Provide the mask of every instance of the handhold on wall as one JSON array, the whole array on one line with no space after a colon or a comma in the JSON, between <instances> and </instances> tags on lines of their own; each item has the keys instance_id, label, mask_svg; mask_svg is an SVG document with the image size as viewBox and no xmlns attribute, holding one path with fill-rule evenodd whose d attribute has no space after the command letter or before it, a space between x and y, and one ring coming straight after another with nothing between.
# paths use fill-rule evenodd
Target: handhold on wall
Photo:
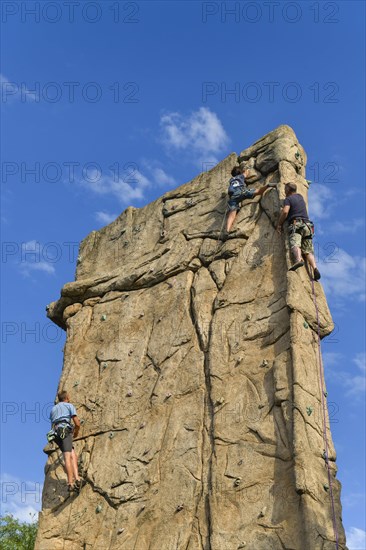
<instances>
[{"instance_id":1,"label":"handhold on wall","mask_svg":"<svg viewBox=\"0 0 366 550\"><path fill-rule=\"evenodd\" d=\"M239 477L237 478L236 478L234 482L234 486L238 487L239 486L241 482L241 478Z\"/></svg>"},{"instance_id":2,"label":"handhold on wall","mask_svg":"<svg viewBox=\"0 0 366 550\"><path fill-rule=\"evenodd\" d=\"M328 395L328 392L326 391L323 392L325 397L329 396Z\"/></svg>"},{"instance_id":3,"label":"handhold on wall","mask_svg":"<svg viewBox=\"0 0 366 550\"><path fill-rule=\"evenodd\" d=\"M114 432L110 432L109 437L109 439L111 439L115 436Z\"/></svg>"},{"instance_id":4,"label":"handhold on wall","mask_svg":"<svg viewBox=\"0 0 366 550\"><path fill-rule=\"evenodd\" d=\"M267 507L264 507L260 512L258 516L260 518L265 516L267 509Z\"/></svg>"},{"instance_id":5,"label":"handhold on wall","mask_svg":"<svg viewBox=\"0 0 366 550\"><path fill-rule=\"evenodd\" d=\"M329 491L329 485L328 484L324 484L323 487L325 491Z\"/></svg>"},{"instance_id":6,"label":"handhold on wall","mask_svg":"<svg viewBox=\"0 0 366 550\"><path fill-rule=\"evenodd\" d=\"M144 317L144 313L143 312L139 314L139 318L143 318Z\"/></svg>"},{"instance_id":7,"label":"handhold on wall","mask_svg":"<svg viewBox=\"0 0 366 550\"><path fill-rule=\"evenodd\" d=\"M102 510L102 505L98 504L95 510L96 513L100 513Z\"/></svg>"},{"instance_id":8,"label":"handhold on wall","mask_svg":"<svg viewBox=\"0 0 366 550\"><path fill-rule=\"evenodd\" d=\"M126 393L127 397L131 397L133 394L132 390L128 390L127 395Z\"/></svg>"},{"instance_id":9,"label":"handhold on wall","mask_svg":"<svg viewBox=\"0 0 366 550\"><path fill-rule=\"evenodd\" d=\"M128 354L130 357L133 353L133 350L129 350Z\"/></svg>"},{"instance_id":10,"label":"handhold on wall","mask_svg":"<svg viewBox=\"0 0 366 550\"><path fill-rule=\"evenodd\" d=\"M305 321L304 321L303 325L305 329L308 329L309 328L309 324Z\"/></svg>"},{"instance_id":11,"label":"handhold on wall","mask_svg":"<svg viewBox=\"0 0 366 550\"><path fill-rule=\"evenodd\" d=\"M118 528L117 534L119 534L119 535L123 533L125 530L124 528L120 528L119 530Z\"/></svg>"},{"instance_id":12,"label":"handhold on wall","mask_svg":"<svg viewBox=\"0 0 366 550\"><path fill-rule=\"evenodd\" d=\"M176 512L178 512L184 509L184 504L181 504L176 507Z\"/></svg>"},{"instance_id":13,"label":"handhold on wall","mask_svg":"<svg viewBox=\"0 0 366 550\"><path fill-rule=\"evenodd\" d=\"M75 381L75 384L74 382L73 387L77 387L80 383L79 381Z\"/></svg>"},{"instance_id":14,"label":"handhold on wall","mask_svg":"<svg viewBox=\"0 0 366 550\"><path fill-rule=\"evenodd\" d=\"M268 364L268 360L264 359L261 364L261 367L267 367L269 363Z\"/></svg>"},{"instance_id":15,"label":"handhold on wall","mask_svg":"<svg viewBox=\"0 0 366 550\"><path fill-rule=\"evenodd\" d=\"M106 367L109 365L105 362L103 363L102 364L102 369L108 368Z\"/></svg>"},{"instance_id":16,"label":"handhold on wall","mask_svg":"<svg viewBox=\"0 0 366 550\"><path fill-rule=\"evenodd\" d=\"M145 426L146 425L145 422L142 422L139 427L139 429L143 429Z\"/></svg>"},{"instance_id":17,"label":"handhold on wall","mask_svg":"<svg viewBox=\"0 0 366 550\"><path fill-rule=\"evenodd\" d=\"M311 415L313 411L313 407L309 406L307 408L306 406L306 411L308 416L310 416Z\"/></svg>"},{"instance_id":18,"label":"handhold on wall","mask_svg":"<svg viewBox=\"0 0 366 550\"><path fill-rule=\"evenodd\" d=\"M240 543L238 547L238 550L240 550L245 547L246 547L247 543L244 541Z\"/></svg>"},{"instance_id":19,"label":"handhold on wall","mask_svg":"<svg viewBox=\"0 0 366 550\"><path fill-rule=\"evenodd\" d=\"M221 397L216 401L216 405L220 405L224 403L225 401L223 397Z\"/></svg>"},{"instance_id":20,"label":"handhold on wall","mask_svg":"<svg viewBox=\"0 0 366 550\"><path fill-rule=\"evenodd\" d=\"M167 400L173 395L171 393L167 393L165 397L165 400Z\"/></svg>"},{"instance_id":21,"label":"handhold on wall","mask_svg":"<svg viewBox=\"0 0 366 550\"><path fill-rule=\"evenodd\" d=\"M107 317L107 315L103 314L101 316L101 321L106 321Z\"/></svg>"}]
</instances>

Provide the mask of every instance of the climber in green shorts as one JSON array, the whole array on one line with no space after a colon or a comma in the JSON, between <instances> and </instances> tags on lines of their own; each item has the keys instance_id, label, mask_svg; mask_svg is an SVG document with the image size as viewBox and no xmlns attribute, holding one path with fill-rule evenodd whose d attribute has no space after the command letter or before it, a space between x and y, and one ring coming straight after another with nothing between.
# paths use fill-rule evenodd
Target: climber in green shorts
<instances>
[{"instance_id":1,"label":"climber in green shorts","mask_svg":"<svg viewBox=\"0 0 366 550\"><path fill-rule=\"evenodd\" d=\"M314 254L314 249L312 239L312 232L310 227L305 222L294 220L289 227L289 243L291 249L300 248L302 253L305 255L308 254Z\"/></svg>"},{"instance_id":2,"label":"climber in green shorts","mask_svg":"<svg viewBox=\"0 0 366 550\"><path fill-rule=\"evenodd\" d=\"M295 262L289 269L294 271L304 265L302 258L302 254L313 270L313 277L315 281L319 280L321 276L316 264L312 239L312 223L309 219L305 202L303 197L297 193L297 185L289 182L285 184L285 193L286 197L284 201L284 205L281 212L277 227L277 231L281 233L283 224L287 219L288 225L289 245Z\"/></svg>"}]
</instances>

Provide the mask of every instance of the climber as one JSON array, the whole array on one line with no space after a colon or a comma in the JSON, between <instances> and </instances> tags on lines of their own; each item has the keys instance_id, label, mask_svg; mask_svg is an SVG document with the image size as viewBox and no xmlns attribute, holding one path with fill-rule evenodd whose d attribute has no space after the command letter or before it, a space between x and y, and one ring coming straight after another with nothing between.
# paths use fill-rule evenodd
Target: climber
<instances>
[{"instance_id":1,"label":"climber","mask_svg":"<svg viewBox=\"0 0 366 550\"><path fill-rule=\"evenodd\" d=\"M256 196L265 194L264 193L267 189L275 187L278 184L271 183L257 189L248 189L245 182L245 177L249 176L249 172L245 167L243 163L239 166L235 166L231 172L232 178L230 179L228 192L229 196L228 207L228 212L226 227L226 238L230 231L236 217L240 209L239 203L245 199L251 199Z\"/></svg>"},{"instance_id":2,"label":"climber","mask_svg":"<svg viewBox=\"0 0 366 550\"><path fill-rule=\"evenodd\" d=\"M289 243L295 262L290 268L292 272L304 265L302 258L302 254L313 269L313 280L318 281L321 277L315 261L313 244L312 239L313 230L312 229L313 225L309 218L304 198L298 193L296 184L289 182L285 184L285 193L286 197L284 203L277 226L277 232L282 234L282 226L286 219L288 224Z\"/></svg>"},{"instance_id":3,"label":"climber","mask_svg":"<svg viewBox=\"0 0 366 550\"><path fill-rule=\"evenodd\" d=\"M68 492L79 491L81 486L81 479L78 472L78 461L76 453L73 446L73 435L77 437L80 427L80 421L77 416L76 410L73 404L70 403L69 394L65 389L58 393L58 399L59 403L52 408L50 415L50 419L52 426L56 434L55 440L63 454L68 484ZM71 421L73 422L74 426L72 425Z\"/></svg>"}]
</instances>

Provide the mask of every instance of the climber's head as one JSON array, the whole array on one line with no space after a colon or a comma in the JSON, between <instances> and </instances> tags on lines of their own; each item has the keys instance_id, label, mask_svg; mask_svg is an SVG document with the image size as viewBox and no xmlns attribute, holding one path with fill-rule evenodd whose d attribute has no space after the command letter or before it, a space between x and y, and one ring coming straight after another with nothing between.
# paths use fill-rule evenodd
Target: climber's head
<instances>
[{"instance_id":1,"label":"climber's head","mask_svg":"<svg viewBox=\"0 0 366 550\"><path fill-rule=\"evenodd\" d=\"M231 172L232 177L234 177L244 174L244 176L246 176L248 171L244 163L242 163L238 166L239 165L234 166L234 167Z\"/></svg>"},{"instance_id":2,"label":"climber's head","mask_svg":"<svg viewBox=\"0 0 366 550\"><path fill-rule=\"evenodd\" d=\"M58 393L58 401L61 402L69 402L69 396L67 391L65 390L63 390Z\"/></svg>"},{"instance_id":3,"label":"climber's head","mask_svg":"<svg viewBox=\"0 0 366 550\"><path fill-rule=\"evenodd\" d=\"M297 192L297 186L295 183L289 182L285 184L285 195L287 196Z\"/></svg>"},{"instance_id":4,"label":"climber's head","mask_svg":"<svg viewBox=\"0 0 366 550\"><path fill-rule=\"evenodd\" d=\"M243 169L242 171L239 166L234 166L231 172L232 177L235 177L241 175L243 173Z\"/></svg>"}]
</instances>

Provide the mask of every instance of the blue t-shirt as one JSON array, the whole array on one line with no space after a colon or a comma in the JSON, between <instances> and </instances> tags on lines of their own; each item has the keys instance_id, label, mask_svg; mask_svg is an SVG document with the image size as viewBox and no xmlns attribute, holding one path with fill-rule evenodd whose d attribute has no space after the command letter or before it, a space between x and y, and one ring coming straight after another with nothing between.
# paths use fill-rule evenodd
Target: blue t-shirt
<instances>
[{"instance_id":1,"label":"blue t-shirt","mask_svg":"<svg viewBox=\"0 0 366 550\"><path fill-rule=\"evenodd\" d=\"M229 182L229 188L228 192L229 196L241 194L246 188L245 179L243 174L239 175L231 178Z\"/></svg>"},{"instance_id":2,"label":"blue t-shirt","mask_svg":"<svg viewBox=\"0 0 366 550\"><path fill-rule=\"evenodd\" d=\"M71 424L71 419L73 416L77 416L76 410L73 404L66 402L60 402L52 408L50 415L50 419L51 423L52 424L56 423L62 425Z\"/></svg>"}]
</instances>

